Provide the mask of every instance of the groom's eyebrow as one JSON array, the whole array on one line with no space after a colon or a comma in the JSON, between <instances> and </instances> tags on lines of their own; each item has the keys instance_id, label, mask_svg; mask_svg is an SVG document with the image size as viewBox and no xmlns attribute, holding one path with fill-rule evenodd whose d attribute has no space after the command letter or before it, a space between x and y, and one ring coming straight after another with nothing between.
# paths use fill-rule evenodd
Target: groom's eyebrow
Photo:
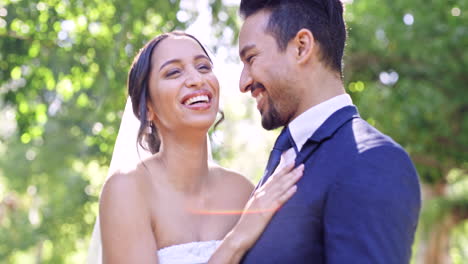
<instances>
[{"instance_id":1,"label":"groom's eyebrow","mask_svg":"<svg viewBox=\"0 0 468 264\"><path fill-rule=\"evenodd\" d=\"M243 59L244 59L245 56L247 52L255 47L255 44L252 44L248 45L243 48L242 49L240 52L240 58Z\"/></svg>"}]
</instances>

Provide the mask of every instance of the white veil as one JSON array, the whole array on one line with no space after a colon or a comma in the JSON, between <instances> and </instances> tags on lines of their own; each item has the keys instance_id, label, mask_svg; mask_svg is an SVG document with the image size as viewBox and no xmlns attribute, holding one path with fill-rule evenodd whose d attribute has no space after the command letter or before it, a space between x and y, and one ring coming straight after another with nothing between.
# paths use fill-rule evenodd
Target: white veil
<instances>
[{"instance_id":1,"label":"white veil","mask_svg":"<svg viewBox=\"0 0 468 264\"><path fill-rule=\"evenodd\" d=\"M128 98L126 104L112 156L106 179L112 175L115 171L120 170L124 171L129 170L134 167L139 162L140 158L143 159L150 156L151 153L143 149L138 144L138 151L136 142L139 126L139 120L133 115L132 104L130 98ZM99 217L98 214L96 220L91 239L88 254L88 258L87 263L92 264L98 264L102 263L102 248Z\"/></svg>"},{"instance_id":2,"label":"white veil","mask_svg":"<svg viewBox=\"0 0 468 264\"><path fill-rule=\"evenodd\" d=\"M128 97L126 104L112 156L106 179L112 175L116 170L126 171L130 170L136 166L140 161L152 155L150 152L145 150L138 145L136 143L140 123L133 113L131 100ZM102 264L102 245L99 218L98 214L94 227L88 251L87 264ZM212 160L210 141L208 137L208 159Z\"/></svg>"}]
</instances>

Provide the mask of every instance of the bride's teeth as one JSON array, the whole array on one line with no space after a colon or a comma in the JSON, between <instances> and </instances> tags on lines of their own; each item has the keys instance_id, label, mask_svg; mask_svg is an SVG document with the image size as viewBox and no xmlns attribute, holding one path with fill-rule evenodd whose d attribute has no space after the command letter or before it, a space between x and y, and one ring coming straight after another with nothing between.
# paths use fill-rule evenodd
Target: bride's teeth
<instances>
[{"instance_id":1,"label":"bride's teeth","mask_svg":"<svg viewBox=\"0 0 468 264\"><path fill-rule=\"evenodd\" d=\"M199 95L201 96L196 96L188 99L184 104L187 105L189 105L195 102L207 102L205 103L209 102L209 99L207 95Z\"/></svg>"}]
</instances>

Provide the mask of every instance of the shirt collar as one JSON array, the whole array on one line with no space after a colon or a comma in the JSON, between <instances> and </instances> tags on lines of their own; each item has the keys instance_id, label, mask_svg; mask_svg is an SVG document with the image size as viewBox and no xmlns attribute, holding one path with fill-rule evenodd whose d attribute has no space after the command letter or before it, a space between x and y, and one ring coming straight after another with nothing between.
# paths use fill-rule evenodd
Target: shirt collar
<instances>
[{"instance_id":1,"label":"shirt collar","mask_svg":"<svg viewBox=\"0 0 468 264\"><path fill-rule=\"evenodd\" d=\"M351 97L346 93L334 97L310 108L290 122L288 126L292 137L297 148L297 151L300 151L302 147L310 136L330 117L333 113L342 108L353 104Z\"/></svg>"}]
</instances>

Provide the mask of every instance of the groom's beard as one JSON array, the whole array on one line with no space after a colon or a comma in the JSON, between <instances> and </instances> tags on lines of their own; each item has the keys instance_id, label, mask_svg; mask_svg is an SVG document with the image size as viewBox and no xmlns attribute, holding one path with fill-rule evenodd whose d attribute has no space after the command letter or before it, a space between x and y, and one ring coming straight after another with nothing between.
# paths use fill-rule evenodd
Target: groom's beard
<instances>
[{"instance_id":1,"label":"groom's beard","mask_svg":"<svg viewBox=\"0 0 468 264\"><path fill-rule=\"evenodd\" d=\"M268 96L267 99L268 105L267 103L267 108L266 112L262 113L262 125L264 129L268 130L272 130L285 125L288 123L287 120L283 120L272 99Z\"/></svg>"}]
</instances>

